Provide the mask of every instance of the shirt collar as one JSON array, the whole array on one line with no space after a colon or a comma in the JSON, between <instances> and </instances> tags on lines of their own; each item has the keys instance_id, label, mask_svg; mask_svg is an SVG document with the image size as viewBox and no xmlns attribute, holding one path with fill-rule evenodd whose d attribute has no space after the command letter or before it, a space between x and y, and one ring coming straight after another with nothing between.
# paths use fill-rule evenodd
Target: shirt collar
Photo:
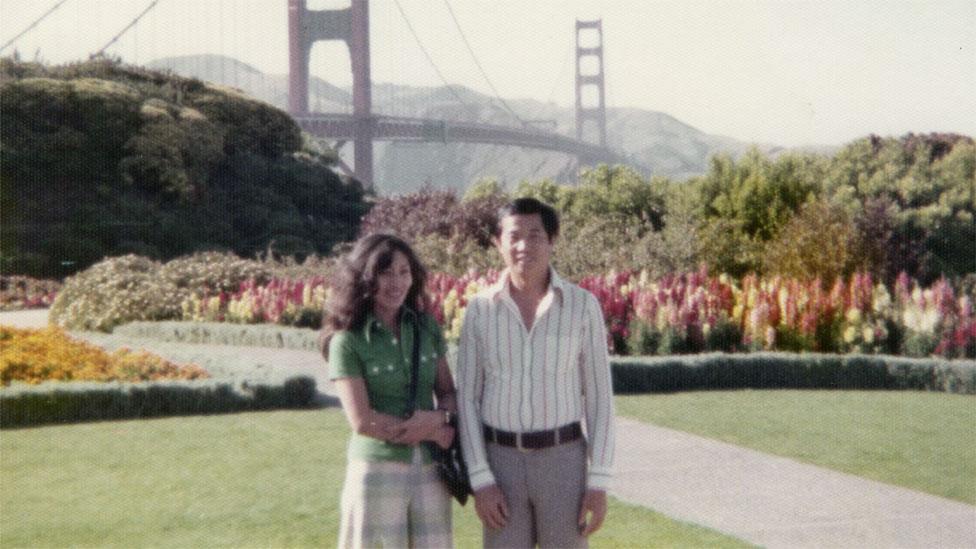
<instances>
[{"instance_id":1,"label":"shirt collar","mask_svg":"<svg viewBox=\"0 0 976 549\"><path fill-rule=\"evenodd\" d=\"M493 299L497 299L503 295L509 295L510 269L505 269L501 274L498 281L488 289L488 296ZM549 283L548 290L553 290L556 295L563 301L567 284L565 280L557 274L554 268L550 264L549 271Z\"/></svg>"},{"instance_id":2,"label":"shirt collar","mask_svg":"<svg viewBox=\"0 0 976 549\"><path fill-rule=\"evenodd\" d=\"M375 330L384 330L389 331L387 327L376 316L372 310L367 313L363 329L363 335L366 342L370 343L371 333ZM417 314L411 307L403 306L400 310L400 314L401 328L407 319L415 323L417 319Z\"/></svg>"}]
</instances>

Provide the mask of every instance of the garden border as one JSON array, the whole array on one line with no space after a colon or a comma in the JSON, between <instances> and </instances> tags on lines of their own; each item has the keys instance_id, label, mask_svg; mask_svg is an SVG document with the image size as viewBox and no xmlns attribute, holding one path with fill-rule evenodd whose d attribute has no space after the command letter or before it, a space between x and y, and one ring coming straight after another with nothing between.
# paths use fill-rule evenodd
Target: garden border
<instances>
[{"instance_id":1,"label":"garden border","mask_svg":"<svg viewBox=\"0 0 976 549\"><path fill-rule=\"evenodd\" d=\"M976 360L919 359L882 355L843 355L804 353L797 354L764 352L744 354L717 353L696 355L663 357L612 357L613 389L616 394L626 394L719 389L801 389L920 390L970 394L976 394Z\"/></svg>"},{"instance_id":2,"label":"garden border","mask_svg":"<svg viewBox=\"0 0 976 549\"><path fill-rule=\"evenodd\" d=\"M614 391L620 394L693 390L748 388L760 389L806 388L811 389L906 389L976 394L976 361L967 359L913 358L888 355L759 352L755 353L716 353L645 357L611 356ZM238 324L168 321L131 323L115 329L117 334L153 338L176 342L266 346L318 351L317 332L309 329L267 324L244 325Z\"/></svg>"},{"instance_id":3,"label":"garden border","mask_svg":"<svg viewBox=\"0 0 976 549\"><path fill-rule=\"evenodd\" d=\"M201 415L261 410L307 408L315 406L316 382L309 376L295 376L278 385L245 383L233 384L223 380L175 381L160 381L136 383L49 382L34 386L17 386L4 388L0 394L0 429L6 429L60 423L143 418L185 415Z\"/></svg>"}]
</instances>

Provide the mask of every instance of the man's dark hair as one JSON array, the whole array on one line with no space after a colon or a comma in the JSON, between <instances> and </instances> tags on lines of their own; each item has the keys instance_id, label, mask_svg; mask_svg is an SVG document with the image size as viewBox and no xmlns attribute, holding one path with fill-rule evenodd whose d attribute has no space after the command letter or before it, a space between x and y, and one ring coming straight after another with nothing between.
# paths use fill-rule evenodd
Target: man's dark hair
<instances>
[{"instance_id":1,"label":"man's dark hair","mask_svg":"<svg viewBox=\"0 0 976 549\"><path fill-rule=\"evenodd\" d=\"M550 241L559 235L559 219L556 210L551 206L534 198L518 198L501 207L497 212L494 230L494 235L496 238L500 237L502 219L511 215L526 215L539 214L544 228Z\"/></svg>"}]
</instances>

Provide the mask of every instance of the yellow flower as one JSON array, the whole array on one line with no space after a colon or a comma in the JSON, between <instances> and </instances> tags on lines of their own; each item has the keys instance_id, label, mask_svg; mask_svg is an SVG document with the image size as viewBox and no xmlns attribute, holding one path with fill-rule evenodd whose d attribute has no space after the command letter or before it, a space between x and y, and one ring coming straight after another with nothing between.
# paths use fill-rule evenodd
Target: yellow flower
<instances>
[{"instance_id":1,"label":"yellow flower","mask_svg":"<svg viewBox=\"0 0 976 549\"><path fill-rule=\"evenodd\" d=\"M132 381L171 378L193 379L208 376L205 371L194 365L180 366L144 351L134 352L127 349L122 349L110 354L95 345L69 337L62 329L54 327L37 330L24 330L5 327L0 327L0 339L3 343L3 351L0 355L0 384L9 385L13 380L34 384L49 380Z\"/></svg>"}]
</instances>

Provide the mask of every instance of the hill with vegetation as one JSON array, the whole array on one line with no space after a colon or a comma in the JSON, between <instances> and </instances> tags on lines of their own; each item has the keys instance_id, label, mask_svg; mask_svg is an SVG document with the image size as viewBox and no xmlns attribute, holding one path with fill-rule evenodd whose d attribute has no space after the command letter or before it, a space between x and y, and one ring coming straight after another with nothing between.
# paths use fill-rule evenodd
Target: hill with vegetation
<instances>
[{"instance_id":1,"label":"hill with vegetation","mask_svg":"<svg viewBox=\"0 0 976 549\"><path fill-rule=\"evenodd\" d=\"M228 250L248 257L265 250L296 256L329 252L335 244L355 237L361 216L368 210L360 184L342 179L331 169L335 156L308 143L293 120L281 110L229 88L193 79L100 59L62 66L49 66L0 58L0 108L4 114L0 138L0 213L2 217L2 272L47 277L64 276L107 256L133 253L157 259L167 259L200 250Z\"/></svg>"},{"instance_id":2,"label":"hill with vegetation","mask_svg":"<svg viewBox=\"0 0 976 549\"><path fill-rule=\"evenodd\" d=\"M575 159L562 153L486 144L378 142L374 144L376 189L383 195L410 192L426 185L463 191L476 180L493 179L511 187L524 180L551 179L563 183L576 183ZM653 175L684 179L706 173L710 156L724 152L738 158L750 145L728 137L709 135L665 113L629 108L607 108L608 146L634 158L651 169ZM374 113L398 116L456 120L513 126L520 123L493 98L460 86L426 88L374 82L372 96ZM232 58L216 55L195 55L159 59L148 63L149 67L238 88L249 95L284 109L287 104L287 75L267 74ZM574 108L527 99L514 99L505 101L522 120L533 120L558 134L576 136ZM319 112L351 112L351 92L312 76L309 83L309 108ZM771 152L776 148L770 145L761 148Z\"/></svg>"}]
</instances>

